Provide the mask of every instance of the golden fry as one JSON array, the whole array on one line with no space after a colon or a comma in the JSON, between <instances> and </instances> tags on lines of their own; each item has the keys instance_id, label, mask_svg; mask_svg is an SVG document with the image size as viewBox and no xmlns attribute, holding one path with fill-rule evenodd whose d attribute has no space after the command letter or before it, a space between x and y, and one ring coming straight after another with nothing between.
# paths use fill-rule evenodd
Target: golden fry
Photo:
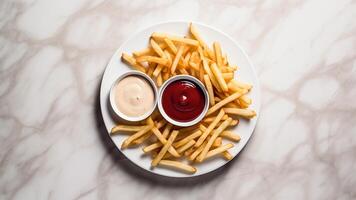
<instances>
[{"instance_id":1,"label":"golden fry","mask_svg":"<svg viewBox=\"0 0 356 200\"><path fill-rule=\"evenodd\" d=\"M207 159L214 156L226 151L231 148L235 146L231 143L228 143L228 144L221 146L208 152L205 158L206 159Z\"/></svg>"},{"instance_id":2,"label":"golden fry","mask_svg":"<svg viewBox=\"0 0 356 200\"><path fill-rule=\"evenodd\" d=\"M212 72L213 72L214 75L221 88L224 92L227 92L228 91L228 87L223 77L221 72L218 67L214 62L210 67Z\"/></svg>"},{"instance_id":3,"label":"golden fry","mask_svg":"<svg viewBox=\"0 0 356 200\"><path fill-rule=\"evenodd\" d=\"M223 131L220 135L220 136L235 142L239 142L241 138L240 137L239 135L232 133L234 132L228 131Z\"/></svg>"},{"instance_id":4,"label":"golden fry","mask_svg":"<svg viewBox=\"0 0 356 200\"><path fill-rule=\"evenodd\" d=\"M181 170L188 173L195 173L197 171L196 168L190 165L188 165L178 161L166 160L161 160L158 164L160 165L158 166L163 166L172 168L176 169Z\"/></svg>"},{"instance_id":5,"label":"golden fry","mask_svg":"<svg viewBox=\"0 0 356 200\"><path fill-rule=\"evenodd\" d=\"M198 130L197 131L188 136L187 136L181 140L178 141L173 144L174 147L176 148L180 147L184 145L190 141L193 140L198 137L201 136L202 132L203 131Z\"/></svg>"},{"instance_id":6,"label":"golden fry","mask_svg":"<svg viewBox=\"0 0 356 200\"><path fill-rule=\"evenodd\" d=\"M143 126L138 126L122 125L118 125L114 127L113 127L111 131L111 134L114 134L120 131L125 132L136 132L141 130L145 127Z\"/></svg>"},{"instance_id":7,"label":"golden fry","mask_svg":"<svg viewBox=\"0 0 356 200\"><path fill-rule=\"evenodd\" d=\"M210 81L210 79L208 75L204 75L204 80L207 91L208 91L209 99L210 102L209 102L211 106L215 105L215 102L213 89L212 85Z\"/></svg>"},{"instance_id":8,"label":"golden fry","mask_svg":"<svg viewBox=\"0 0 356 200\"><path fill-rule=\"evenodd\" d=\"M224 108L224 109L227 114L231 114L236 115L249 119L254 118L252 117L256 116L256 112L253 110L248 109L232 108Z\"/></svg>"},{"instance_id":9,"label":"golden fry","mask_svg":"<svg viewBox=\"0 0 356 200\"><path fill-rule=\"evenodd\" d=\"M182 55L184 48L184 47L182 44L179 48L179 49L173 61L173 63L171 67L171 74L174 74L177 67L179 61Z\"/></svg>"},{"instance_id":10,"label":"golden fry","mask_svg":"<svg viewBox=\"0 0 356 200\"><path fill-rule=\"evenodd\" d=\"M207 116L213 113L219 109L221 108L228 103L233 101L240 97L243 94L236 92L238 93L235 93L229 96L216 104L209 109L206 115Z\"/></svg>"},{"instance_id":11,"label":"golden fry","mask_svg":"<svg viewBox=\"0 0 356 200\"><path fill-rule=\"evenodd\" d=\"M128 147L131 142L140 137L149 131L153 128L153 124L151 124L146 126L145 127L145 128L132 135L125 140L124 141L122 144L121 149L124 149Z\"/></svg>"},{"instance_id":12,"label":"golden fry","mask_svg":"<svg viewBox=\"0 0 356 200\"><path fill-rule=\"evenodd\" d=\"M216 60L217 64L217 65L220 69L223 65L222 57L221 48L220 44L218 42L214 42L213 44L215 55Z\"/></svg>"}]
</instances>

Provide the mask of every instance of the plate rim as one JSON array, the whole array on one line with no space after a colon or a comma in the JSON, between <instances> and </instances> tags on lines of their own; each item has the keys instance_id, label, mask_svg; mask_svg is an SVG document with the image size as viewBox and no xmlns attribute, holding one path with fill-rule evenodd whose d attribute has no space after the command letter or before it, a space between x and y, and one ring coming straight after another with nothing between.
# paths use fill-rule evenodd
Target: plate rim
<instances>
[{"instance_id":1,"label":"plate rim","mask_svg":"<svg viewBox=\"0 0 356 200\"><path fill-rule=\"evenodd\" d=\"M212 173L217 170L225 166L237 157L240 153L248 144L252 135L253 135L257 125L260 114L261 106L261 98L262 100L261 93L260 82L255 67L250 58L246 52L244 48L237 43L234 38L220 30L212 26L208 25L204 23L191 20L190 21L184 20L165 20L167 21L162 21L144 26L135 31L121 43L119 47L115 50L113 54L110 58L108 63L105 67L100 83L100 96L99 94L100 111L107 134L112 142L113 142L115 146L126 159L133 164L142 170L159 176L170 178L182 179L189 178L194 178L206 175ZM180 23L189 24L191 23L206 27L226 37L233 42L233 45L237 46L238 50L239 48L249 64L254 77L256 82L257 87L254 87L254 89L258 88L257 93L259 97L260 101L255 105L257 110L259 111L256 116L256 122L252 129L251 133L248 137L244 146L236 153L231 160L226 161L223 165L219 166L212 170L204 173L198 174L188 174L185 176L172 176L160 173L157 173L157 171L149 170L141 166L129 158L116 144L110 134L106 126L103 114L103 103L101 97L103 92L103 86L104 78L106 77L107 71L113 60L115 55L120 51L121 51L124 46L141 32L152 27L167 24L172 23Z\"/></svg>"}]
</instances>

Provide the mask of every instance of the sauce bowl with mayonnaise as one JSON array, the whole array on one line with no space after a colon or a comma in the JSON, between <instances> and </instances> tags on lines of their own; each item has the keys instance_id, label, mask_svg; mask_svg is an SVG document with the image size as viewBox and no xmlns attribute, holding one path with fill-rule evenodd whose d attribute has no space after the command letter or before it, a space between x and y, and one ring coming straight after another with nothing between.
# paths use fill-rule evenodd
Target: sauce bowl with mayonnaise
<instances>
[{"instance_id":1,"label":"sauce bowl with mayonnaise","mask_svg":"<svg viewBox=\"0 0 356 200\"><path fill-rule=\"evenodd\" d=\"M197 123L202 120L206 113L209 107L209 98L208 93L205 87L199 80L192 76L186 75L178 75L169 79L164 83L160 89L158 100L158 107L160 112L165 119L174 125L184 127L191 126Z\"/></svg>"},{"instance_id":2,"label":"sauce bowl with mayonnaise","mask_svg":"<svg viewBox=\"0 0 356 200\"><path fill-rule=\"evenodd\" d=\"M130 71L120 76L114 83L111 88L110 93L110 103L112 108L114 112L118 117L127 121L134 122L140 121L145 119L152 114L156 107L158 94L155 84L151 78L145 74L141 72L137 71Z\"/></svg>"}]
</instances>

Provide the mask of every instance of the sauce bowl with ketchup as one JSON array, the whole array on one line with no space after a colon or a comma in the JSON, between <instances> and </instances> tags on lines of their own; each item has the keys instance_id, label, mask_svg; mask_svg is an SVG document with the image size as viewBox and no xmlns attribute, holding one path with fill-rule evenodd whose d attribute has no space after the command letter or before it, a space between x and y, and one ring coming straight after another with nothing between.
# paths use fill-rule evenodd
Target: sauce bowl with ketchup
<instances>
[{"instance_id":1,"label":"sauce bowl with ketchup","mask_svg":"<svg viewBox=\"0 0 356 200\"><path fill-rule=\"evenodd\" d=\"M134 122L141 121L150 116L156 107L158 94L155 84L151 78L145 74L141 72L137 71L130 71L120 76L114 83L111 88L110 93L110 103L112 108L114 112L118 117L127 121Z\"/></svg>"},{"instance_id":2,"label":"sauce bowl with ketchup","mask_svg":"<svg viewBox=\"0 0 356 200\"><path fill-rule=\"evenodd\" d=\"M199 80L192 76L186 75L177 75L167 80L162 86L159 93L158 100L158 107L160 112L165 119L169 122L177 126L185 127L194 125L203 119L208 109L209 105L209 98L208 93L203 84Z\"/></svg>"}]
</instances>

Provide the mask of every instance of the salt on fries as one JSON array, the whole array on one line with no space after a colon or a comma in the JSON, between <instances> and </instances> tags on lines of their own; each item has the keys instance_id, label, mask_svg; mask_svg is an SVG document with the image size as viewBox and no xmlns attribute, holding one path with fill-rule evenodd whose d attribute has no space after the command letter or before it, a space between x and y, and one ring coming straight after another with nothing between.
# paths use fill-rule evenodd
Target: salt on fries
<instances>
[{"instance_id":1,"label":"salt on fries","mask_svg":"<svg viewBox=\"0 0 356 200\"><path fill-rule=\"evenodd\" d=\"M238 68L237 66L230 63L226 54L222 50L220 43L214 42L210 48L194 25L191 23L189 28L191 36L177 36L164 33L155 32L152 34L149 42L150 46L144 49L136 51L131 54L123 53L122 60L131 66L136 70L142 71L155 80L158 87L165 81L174 75L183 74L188 74L197 78L204 83L209 95L209 109L204 119L199 123L191 127L182 128L174 126L163 119L159 112L155 112L146 120L136 125L130 125L122 124L112 127L111 135L122 134L129 135L122 144L121 148L124 149L140 144L146 144L142 149L145 154L150 154L152 158L151 167L166 167L187 173L195 173L197 170L193 165L219 155L226 160L230 160L234 157L227 151L235 145L231 143L222 144L226 141L239 142L241 137L228 129L238 125L240 118L250 119L256 116L256 111L247 108L252 104L252 101L247 95L252 88L251 84L234 79L234 75Z\"/></svg>"}]
</instances>

